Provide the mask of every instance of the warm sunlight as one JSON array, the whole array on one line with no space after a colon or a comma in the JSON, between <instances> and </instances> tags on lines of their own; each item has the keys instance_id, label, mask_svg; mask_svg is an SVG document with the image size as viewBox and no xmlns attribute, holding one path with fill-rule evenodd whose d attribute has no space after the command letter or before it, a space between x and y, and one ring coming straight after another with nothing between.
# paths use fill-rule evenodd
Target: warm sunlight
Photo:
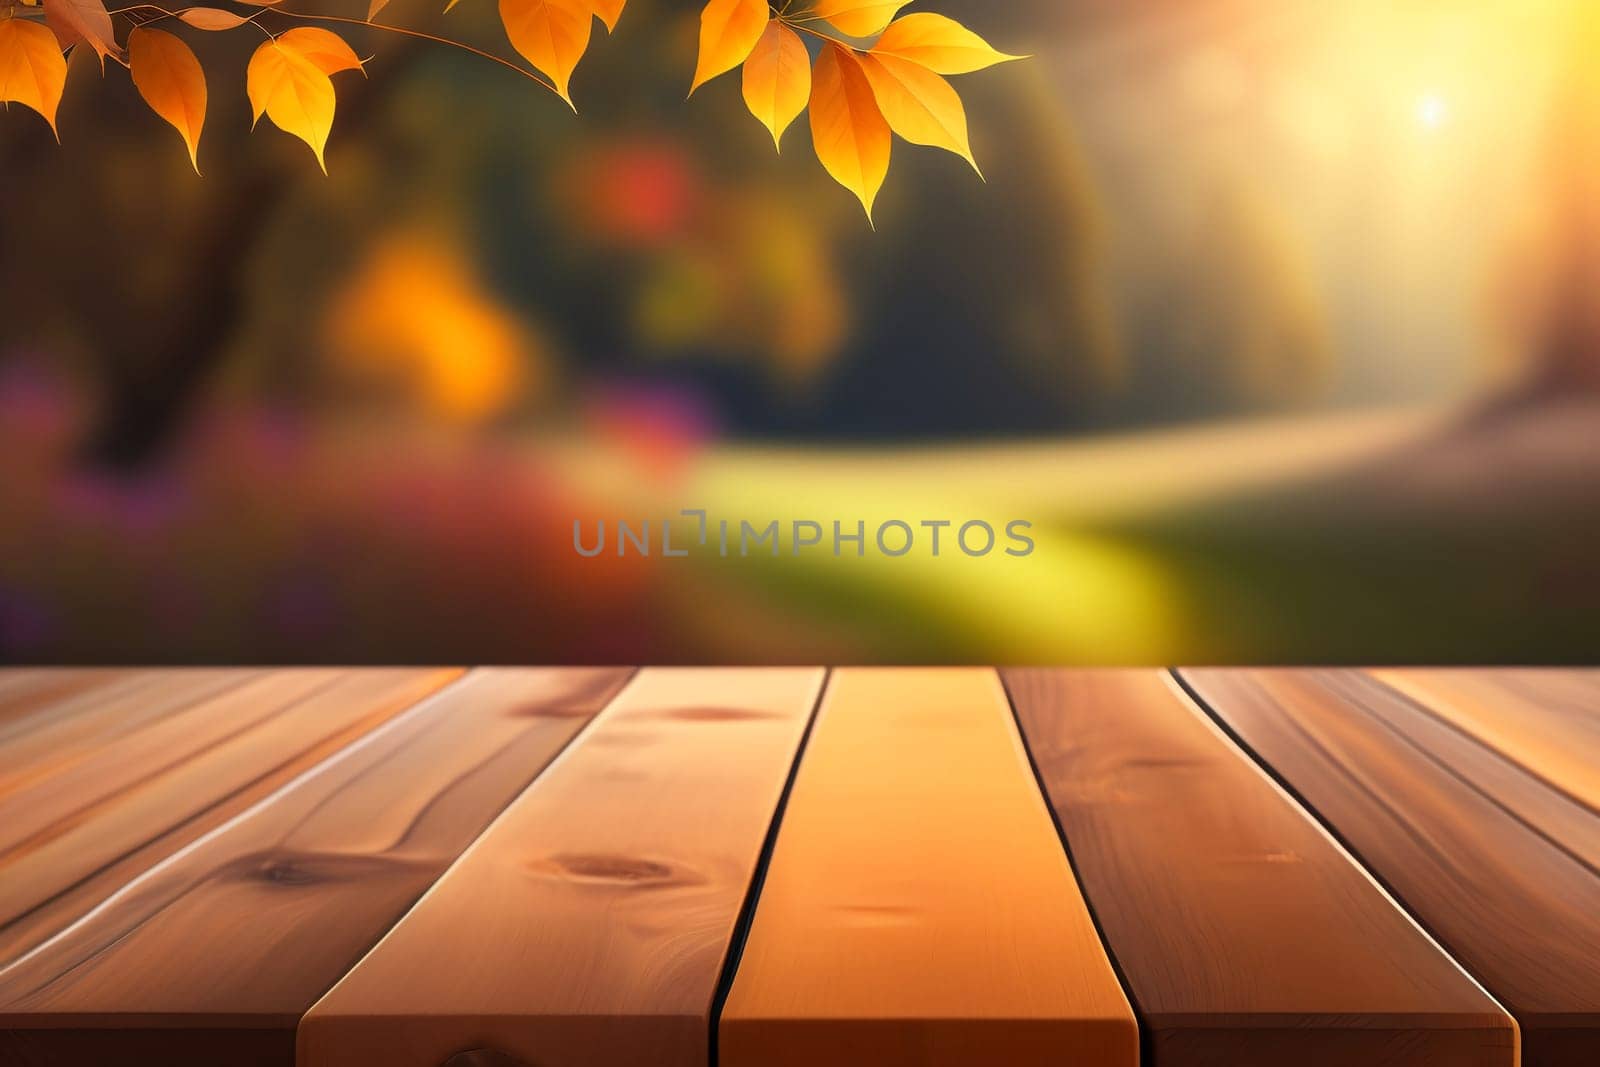
<instances>
[{"instance_id":1,"label":"warm sunlight","mask_svg":"<svg viewBox=\"0 0 1600 1067\"><path fill-rule=\"evenodd\" d=\"M1430 92L1420 96L1416 106L1416 116L1419 123L1426 128L1431 130L1438 129L1447 123L1451 117L1449 102L1438 92Z\"/></svg>"}]
</instances>

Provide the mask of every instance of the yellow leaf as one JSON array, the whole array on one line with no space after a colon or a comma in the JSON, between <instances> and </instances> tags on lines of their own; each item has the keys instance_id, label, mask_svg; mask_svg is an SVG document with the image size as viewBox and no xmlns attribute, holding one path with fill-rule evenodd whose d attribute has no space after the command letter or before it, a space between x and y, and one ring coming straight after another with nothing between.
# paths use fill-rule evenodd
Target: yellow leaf
<instances>
[{"instance_id":1,"label":"yellow leaf","mask_svg":"<svg viewBox=\"0 0 1600 1067\"><path fill-rule=\"evenodd\" d=\"M819 0L813 7L813 14L829 22L840 31L853 37L869 37L883 31L894 17L911 0Z\"/></svg>"},{"instance_id":2,"label":"yellow leaf","mask_svg":"<svg viewBox=\"0 0 1600 1067\"><path fill-rule=\"evenodd\" d=\"M102 0L42 0L47 21L63 42L85 41L94 49L104 68L104 59L107 55L120 56L123 52L116 42L110 17Z\"/></svg>"},{"instance_id":3,"label":"yellow leaf","mask_svg":"<svg viewBox=\"0 0 1600 1067\"><path fill-rule=\"evenodd\" d=\"M599 17L609 32L613 31L624 9L626 0L591 0L591 6L594 14Z\"/></svg>"},{"instance_id":4,"label":"yellow leaf","mask_svg":"<svg viewBox=\"0 0 1600 1067\"><path fill-rule=\"evenodd\" d=\"M298 51L273 40L262 44L253 55L247 68L247 89L256 121L264 114L281 129L301 139L311 147L326 174L324 151L335 113L336 98L330 77L312 61Z\"/></svg>"},{"instance_id":5,"label":"yellow leaf","mask_svg":"<svg viewBox=\"0 0 1600 1067\"><path fill-rule=\"evenodd\" d=\"M743 96L752 114L771 131L776 147L780 147L783 133L805 108L811 92L811 60L803 40L792 30L774 18L743 65Z\"/></svg>"},{"instance_id":6,"label":"yellow leaf","mask_svg":"<svg viewBox=\"0 0 1600 1067\"><path fill-rule=\"evenodd\" d=\"M314 27L297 27L280 34L276 40L280 47L291 49L309 61L327 76L347 70L364 70L361 61L345 40L331 31Z\"/></svg>"},{"instance_id":7,"label":"yellow leaf","mask_svg":"<svg viewBox=\"0 0 1600 1067\"><path fill-rule=\"evenodd\" d=\"M980 37L952 19L933 13L913 13L891 23L870 51L877 55L894 55L921 65L939 74L950 75L969 73L1000 63L1023 58L998 52Z\"/></svg>"},{"instance_id":8,"label":"yellow leaf","mask_svg":"<svg viewBox=\"0 0 1600 1067\"><path fill-rule=\"evenodd\" d=\"M860 57L861 66L871 86L880 111L894 132L911 143L946 149L962 157L978 170L969 145L967 120L959 95L943 77L913 62L891 55L866 54Z\"/></svg>"},{"instance_id":9,"label":"yellow leaf","mask_svg":"<svg viewBox=\"0 0 1600 1067\"><path fill-rule=\"evenodd\" d=\"M143 98L156 113L177 129L188 147L192 165L198 175L197 149L205 118L207 99L207 88L201 64L186 44L174 35L158 30L140 27L130 31L128 42L128 59L132 80Z\"/></svg>"},{"instance_id":10,"label":"yellow leaf","mask_svg":"<svg viewBox=\"0 0 1600 1067\"><path fill-rule=\"evenodd\" d=\"M195 28L210 31L224 31L238 27L248 21L243 17L231 12L216 8L198 7L191 7L178 12L178 17L187 24Z\"/></svg>"},{"instance_id":11,"label":"yellow leaf","mask_svg":"<svg viewBox=\"0 0 1600 1067\"><path fill-rule=\"evenodd\" d=\"M0 102L17 102L35 110L47 120L56 132L56 113L63 91L67 68L57 37L46 25L19 18L0 20Z\"/></svg>"},{"instance_id":12,"label":"yellow leaf","mask_svg":"<svg viewBox=\"0 0 1600 1067\"><path fill-rule=\"evenodd\" d=\"M858 196L871 222L873 204L887 174L891 149L890 130L877 105L871 86L853 51L831 43L823 48L815 66L810 104L810 121L815 149L822 165L839 183Z\"/></svg>"},{"instance_id":13,"label":"yellow leaf","mask_svg":"<svg viewBox=\"0 0 1600 1067\"><path fill-rule=\"evenodd\" d=\"M536 68L552 78L558 95L571 106L570 78L589 45L593 15L585 0L500 0L499 11L509 39L514 48Z\"/></svg>"},{"instance_id":14,"label":"yellow leaf","mask_svg":"<svg viewBox=\"0 0 1600 1067\"><path fill-rule=\"evenodd\" d=\"M690 90L691 94L704 83L740 65L749 56L766 29L769 19L769 6L767 0L710 0L702 10L697 67Z\"/></svg>"}]
</instances>

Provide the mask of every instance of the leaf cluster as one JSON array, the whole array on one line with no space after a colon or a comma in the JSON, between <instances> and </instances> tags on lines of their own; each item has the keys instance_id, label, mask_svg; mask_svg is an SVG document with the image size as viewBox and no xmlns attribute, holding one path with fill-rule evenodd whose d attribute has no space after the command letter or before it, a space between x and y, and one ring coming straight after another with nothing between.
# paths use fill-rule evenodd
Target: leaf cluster
<instances>
[{"instance_id":1,"label":"leaf cluster","mask_svg":"<svg viewBox=\"0 0 1600 1067\"><path fill-rule=\"evenodd\" d=\"M310 146L321 167L337 104L333 75L364 70L363 62L340 34L302 21L346 23L437 41L519 70L572 105L571 78L589 48L595 20L614 31L627 0L497 0L507 40L533 71L460 42L374 21L389 1L372 0L366 20L286 10L280 0L234 0L241 10L210 6L170 9L144 2L108 11L103 0L0 0L0 102L17 102L43 115L53 129L67 74L66 54L75 48L92 48L104 71L107 58L127 68L143 100L182 136L197 171L208 97L207 74L186 41L155 24L168 21L202 32L255 31L263 36L244 73L254 121L265 118ZM869 218L889 165L893 137L954 152L976 167L962 101L947 79L1012 59L951 18L929 11L900 15L911 0L708 0L700 14L699 55L689 91L741 67L744 101L780 147L785 131L808 110L814 150L827 173L858 197ZM114 15L129 25L120 42Z\"/></svg>"},{"instance_id":2,"label":"leaf cluster","mask_svg":"<svg viewBox=\"0 0 1600 1067\"><path fill-rule=\"evenodd\" d=\"M971 151L965 107L946 76L968 73L1020 57L1003 54L959 23L938 13L922 12L896 17L909 0L817 0L808 7L769 8L765 0L711 0L702 12L699 60L692 90L707 81L742 65L744 99L751 113L769 129L778 148L788 127L809 109L812 142L826 172L858 197L869 218L888 171L893 133L911 144L942 148L960 156L979 169ZM876 39L864 49L828 31L856 40ZM804 38L813 38L814 53Z\"/></svg>"}]
</instances>

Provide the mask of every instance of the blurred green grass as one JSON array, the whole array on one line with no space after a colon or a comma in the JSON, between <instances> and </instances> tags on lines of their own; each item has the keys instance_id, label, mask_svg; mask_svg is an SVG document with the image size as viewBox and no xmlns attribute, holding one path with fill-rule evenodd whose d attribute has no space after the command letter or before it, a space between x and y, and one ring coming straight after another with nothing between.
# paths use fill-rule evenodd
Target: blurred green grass
<instances>
[{"instance_id":1,"label":"blurred green grass","mask_svg":"<svg viewBox=\"0 0 1600 1067\"><path fill-rule=\"evenodd\" d=\"M1462 410L1438 408L1249 423L1097 440L893 451L724 449L706 457L681 481L625 496L628 516L670 515L682 507L705 507L716 520L865 520L869 531L886 519L1032 520L1039 549L1029 559L932 557L924 545L905 558L764 557L681 561L694 577L673 582L696 651L713 657L733 651L783 661L821 658L907 662L1211 663L1216 662L1577 662L1591 657L1600 629L1593 606L1600 595L1600 501L1595 498L1595 412L1584 406L1573 412L1532 413L1480 428ZM1531 424L1549 446L1530 454L1517 443ZM719 620L718 602L740 606Z\"/></svg>"}]
</instances>

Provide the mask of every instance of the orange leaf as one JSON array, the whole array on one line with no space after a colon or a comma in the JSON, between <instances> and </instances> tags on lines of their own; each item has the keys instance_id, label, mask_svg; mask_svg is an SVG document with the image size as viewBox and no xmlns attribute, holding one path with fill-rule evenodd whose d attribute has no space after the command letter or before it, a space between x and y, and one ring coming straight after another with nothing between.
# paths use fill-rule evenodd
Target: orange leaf
<instances>
[{"instance_id":1,"label":"orange leaf","mask_svg":"<svg viewBox=\"0 0 1600 1067\"><path fill-rule=\"evenodd\" d=\"M203 7L191 7L178 12L178 17L185 23L195 28L210 31L226 31L244 24L249 20L234 13L220 9Z\"/></svg>"},{"instance_id":2,"label":"orange leaf","mask_svg":"<svg viewBox=\"0 0 1600 1067\"><path fill-rule=\"evenodd\" d=\"M890 130L877 105L873 91L854 52L831 43L823 48L815 67L810 104L810 120L815 150L825 169L843 186L858 196L871 222L872 206L887 174L891 149Z\"/></svg>"},{"instance_id":3,"label":"orange leaf","mask_svg":"<svg viewBox=\"0 0 1600 1067\"><path fill-rule=\"evenodd\" d=\"M237 2L252 6L267 7L274 6L283 0L237 0Z\"/></svg>"},{"instance_id":4,"label":"orange leaf","mask_svg":"<svg viewBox=\"0 0 1600 1067\"><path fill-rule=\"evenodd\" d=\"M570 96L570 77L589 46L593 15L585 0L500 0L499 11L509 39L514 48L536 68L550 77L562 99L575 109Z\"/></svg>"},{"instance_id":5,"label":"orange leaf","mask_svg":"<svg viewBox=\"0 0 1600 1067\"><path fill-rule=\"evenodd\" d=\"M700 85L740 65L749 56L766 29L769 19L769 6L767 0L709 0L701 14L698 63L690 91L691 95Z\"/></svg>"},{"instance_id":6,"label":"orange leaf","mask_svg":"<svg viewBox=\"0 0 1600 1067\"><path fill-rule=\"evenodd\" d=\"M998 52L980 37L952 19L933 13L913 13L891 23L870 51L877 55L893 55L919 64L939 74L950 75L969 73L1000 63L1023 58Z\"/></svg>"},{"instance_id":7,"label":"orange leaf","mask_svg":"<svg viewBox=\"0 0 1600 1067\"><path fill-rule=\"evenodd\" d=\"M311 60L292 47L285 47L280 40L266 41L254 53L247 68L247 89L256 121L265 114L281 129L305 141L312 149L326 174L324 151L335 113L336 98L330 77Z\"/></svg>"},{"instance_id":8,"label":"orange leaf","mask_svg":"<svg viewBox=\"0 0 1600 1067\"><path fill-rule=\"evenodd\" d=\"M896 56L867 54L860 57L861 66L871 86L880 111L894 132L911 143L942 148L961 156L978 170L969 145L967 120L960 97L944 78L922 66Z\"/></svg>"},{"instance_id":9,"label":"orange leaf","mask_svg":"<svg viewBox=\"0 0 1600 1067\"><path fill-rule=\"evenodd\" d=\"M894 17L911 0L819 0L813 7L813 14L828 21L840 31L853 37L869 37L883 31Z\"/></svg>"},{"instance_id":10,"label":"orange leaf","mask_svg":"<svg viewBox=\"0 0 1600 1067\"><path fill-rule=\"evenodd\" d=\"M64 43L69 40L74 43L81 39L89 44L100 58L103 70L106 55L121 56L122 52L115 39L112 23L102 0L42 0L47 21Z\"/></svg>"},{"instance_id":11,"label":"orange leaf","mask_svg":"<svg viewBox=\"0 0 1600 1067\"><path fill-rule=\"evenodd\" d=\"M186 44L174 35L158 30L140 27L130 31L128 42L128 59L132 80L143 98L153 111L177 129L188 147L192 163L198 175L197 149L205 118L207 99L207 88L201 64Z\"/></svg>"},{"instance_id":12,"label":"orange leaf","mask_svg":"<svg viewBox=\"0 0 1600 1067\"><path fill-rule=\"evenodd\" d=\"M772 133L775 145L781 149L781 135L805 108L811 91L811 62L809 54L799 35L774 18L743 65L743 96L750 110Z\"/></svg>"},{"instance_id":13,"label":"orange leaf","mask_svg":"<svg viewBox=\"0 0 1600 1067\"><path fill-rule=\"evenodd\" d=\"M364 70L361 61L345 40L331 31L314 27L297 27L280 34L277 38L278 45L291 49L310 61L327 76L347 70Z\"/></svg>"},{"instance_id":14,"label":"orange leaf","mask_svg":"<svg viewBox=\"0 0 1600 1067\"><path fill-rule=\"evenodd\" d=\"M626 0L591 0L591 6L594 14L599 17L609 32L613 31L624 9Z\"/></svg>"},{"instance_id":15,"label":"orange leaf","mask_svg":"<svg viewBox=\"0 0 1600 1067\"><path fill-rule=\"evenodd\" d=\"M0 21L0 102L17 102L39 112L56 132L56 114L63 91L67 68L57 37L50 29L39 23L14 17Z\"/></svg>"}]
</instances>

